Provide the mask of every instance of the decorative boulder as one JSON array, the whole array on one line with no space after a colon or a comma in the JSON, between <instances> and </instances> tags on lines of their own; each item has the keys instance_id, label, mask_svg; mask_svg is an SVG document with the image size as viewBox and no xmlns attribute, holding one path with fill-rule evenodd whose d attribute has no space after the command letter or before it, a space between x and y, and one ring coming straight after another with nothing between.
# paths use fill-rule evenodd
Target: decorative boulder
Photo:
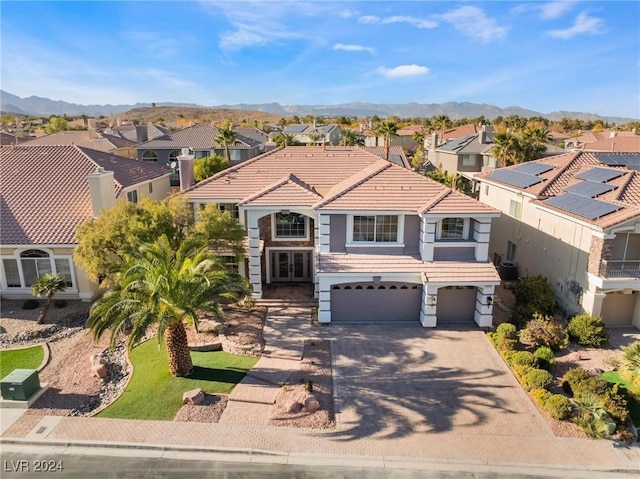
<instances>
[{"instance_id":1,"label":"decorative boulder","mask_svg":"<svg viewBox=\"0 0 640 479\"><path fill-rule=\"evenodd\" d=\"M320 405L315 396L309 396L305 399L304 403L304 406L302 410L305 412L313 412L317 411L320 407Z\"/></svg>"},{"instance_id":2,"label":"decorative boulder","mask_svg":"<svg viewBox=\"0 0 640 479\"><path fill-rule=\"evenodd\" d=\"M194 405L200 404L205 398L203 391L199 388L184 392L182 399L182 403L183 405L187 404Z\"/></svg>"},{"instance_id":3,"label":"decorative boulder","mask_svg":"<svg viewBox=\"0 0 640 479\"><path fill-rule=\"evenodd\" d=\"M102 378L101 379L106 377L108 373L106 366L106 362L100 354L90 355L90 360L92 373L92 377Z\"/></svg>"},{"instance_id":4,"label":"decorative boulder","mask_svg":"<svg viewBox=\"0 0 640 479\"><path fill-rule=\"evenodd\" d=\"M286 408L287 412L292 413L298 413L302 410L302 405L298 402L294 400L290 401L286 403Z\"/></svg>"}]
</instances>

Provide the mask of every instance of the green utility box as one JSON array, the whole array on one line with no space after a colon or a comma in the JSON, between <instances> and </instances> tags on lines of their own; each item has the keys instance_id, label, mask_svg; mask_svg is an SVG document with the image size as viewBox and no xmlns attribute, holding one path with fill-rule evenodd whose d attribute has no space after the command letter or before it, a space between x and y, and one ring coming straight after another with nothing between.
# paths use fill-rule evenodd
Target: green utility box
<instances>
[{"instance_id":1,"label":"green utility box","mask_svg":"<svg viewBox=\"0 0 640 479\"><path fill-rule=\"evenodd\" d=\"M33 369L16 369L0 380L0 389L3 399L8 400L19 400L26 401L35 393L40 389L38 371Z\"/></svg>"}]
</instances>

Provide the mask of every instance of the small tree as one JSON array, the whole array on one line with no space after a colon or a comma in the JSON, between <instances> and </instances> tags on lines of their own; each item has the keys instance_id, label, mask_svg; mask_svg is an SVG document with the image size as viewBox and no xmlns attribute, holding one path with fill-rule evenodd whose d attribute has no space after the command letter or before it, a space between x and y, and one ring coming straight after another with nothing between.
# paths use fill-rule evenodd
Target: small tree
<instances>
[{"instance_id":1,"label":"small tree","mask_svg":"<svg viewBox=\"0 0 640 479\"><path fill-rule=\"evenodd\" d=\"M197 159L194 162L194 178L196 183L202 181L227 168L230 166L230 162L222 156L216 155Z\"/></svg>"},{"instance_id":2,"label":"small tree","mask_svg":"<svg viewBox=\"0 0 640 479\"><path fill-rule=\"evenodd\" d=\"M38 297L46 297L47 300L37 321L39 325L43 323L53 301L53 296L58 292L63 292L66 288L66 281L60 272L56 274L49 274L41 276L32 286L32 294Z\"/></svg>"}]
</instances>

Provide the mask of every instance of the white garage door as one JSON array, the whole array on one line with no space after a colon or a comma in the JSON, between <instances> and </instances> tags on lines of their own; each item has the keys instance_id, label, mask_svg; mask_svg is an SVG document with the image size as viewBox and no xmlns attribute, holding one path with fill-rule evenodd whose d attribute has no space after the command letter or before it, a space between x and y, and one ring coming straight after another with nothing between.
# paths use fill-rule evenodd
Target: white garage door
<instances>
[{"instance_id":1,"label":"white garage door","mask_svg":"<svg viewBox=\"0 0 640 479\"><path fill-rule=\"evenodd\" d=\"M334 285L331 290L330 301L331 318L332 322L356 322L419 321L422 297L422 284L381 282L383 283L353 283Z\"/></svg>"}]
</instances>

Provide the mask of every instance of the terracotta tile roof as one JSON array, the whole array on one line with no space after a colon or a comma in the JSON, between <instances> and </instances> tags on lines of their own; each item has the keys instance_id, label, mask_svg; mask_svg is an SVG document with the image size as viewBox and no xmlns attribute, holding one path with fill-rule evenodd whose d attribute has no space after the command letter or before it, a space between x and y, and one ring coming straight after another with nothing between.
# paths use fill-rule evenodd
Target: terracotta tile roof
<instances>
[{"instance_id":1,"label":"terracotta tile roof","mask_svg":"<svg viewBox=\"0 0 640 479\"><path fill-rule=\"evenodd\" d=\"M321 197L314 189L292 174L285 177L255 194L241 201L238 205L270 206L272 205L277 206L281 205L286 206L311 206L318 201Z\"/></svg>"},{"instance_id":2,"label":"terracotta tile roof","mask_svg":"<svg viewBox=\"0 0 640 479\"><path fill-rule=\"evenodd\" d=\"M501 213L497 210L471 198L464 194L456 191L452 191L447 188L444 195L438 197L434 203L423 208L422 213L442 215L449 215L463 212L473 214L493 214L497 216Z\"/></svg>"},{"instance_id":3,"label":"terracotta tile roof","mask_svg":"<svg viewBox=\"0 0 640 479\"><path fill-rule=\"evenodd\" d=\"M436 130L440 136L440 140L446 140L462 138L468 136L477 134L480 131L481 127L477 125L473 124L467 124L458 127L447 130L445 130L444 135L441 135L441 130Z\"/></svg>"},{"instance_id":4,"label":"terracotta tile roof","mask_svg":"<svg viewBox=\"0 0 640 479\"><path fill-rule=\"evenodd\" d=\"M424 263L423 282L441 282L445 283L454 282L465 282L474 283L480 281L493 282L500 283L500 277L493 263L442 261L437 261L430 263Z\"/></svg>"},{"instance_id":5,"label":"terracotta tile roof","mask_svg":"<svg viewBox=\"0 0 640 479\"><path fill-rule=\"evenodd\" d=\"M413 136L413 134L417 132L421 132L425 134L426 136L426 130L424 126L422 125L409 125L411 126L406 126L397 130L396 134L398 135L396 136Z\"/></svg>"},{"instance_id":6,"label":"terracotta tile roof","mask_svg":"<svg viewBox=\"0 0 640 479\"><path fill-rule=\"evenodd\" d=\"M360 147L288 147L272 151L219 173L182 193L192 200L202 199L236 201L246 204L275 204L276 199L291 205L297 201L310 200L310 190L318 196L312 207L324 210L365 210L426 212L433 197L440 197L444 192L452 196L440 204L433 204L440 212L448 211L462 212L493 214L497 212L493 209L459 193L451 193L450 189L430 179L384 160Z\"/></svg>"},{"instance_id":7,"label":"terracotta tile roof","mask_svg":"<svg viewBox=\"0 0 640 479\"><path fill-rule=\"evenodd\" d=\"M624 167L608 167L596 156L597 152L574 151L567 153L535 161L530 163L547 164L555 168L539 175L546 180L527 188L520 188L504 184L508 187L533 194L538 198L532 202L563 214L598 226L602 228L607 228L636 217L640 217L640 172ZM597 196L598 200L622 206L620 210L592 220L555 207L544 202L544 200L565 193L565 188L583 182L575 176L590 170L596 168L624 173L618 177L606 182L606 184L616 187L612 190ZM486 177L489 172L476 175L476 180L500 183L502 182ZM520 165L503 168L510 169L516 168Z\"/></svg>"},{"instance_id":8,"label":"terracotta tile roof","mask_svg":"<svg viewBox=\"0 0 640 479\"><path fill-rule=\"evenodd\" d=\"M617 137L604 139L589 143L583 147L584 151L618 152L640 152L640 136L615 136Z\"/></svg>"},{"instance_id":9,"label":"terracotta tile roof","mask_svg":"<svg viewBox=\"0 0 640 479\"><path fill-rule=\"evenodd\" d=\"M389 152L389 161L404 167L406 168L410 168L410 165L403 148L400 146L395 145L391 145ZM361 148L378 156L384 159L386 158L386 151L384 146L362 146Z\"/></svg>"},{"instance_id":10,"label":"terracotta tile roof","mask_svg":"<svg viewBox=\"0 0 640 479\"><path fill-rule=\"evenodd\" d=\"M1 198L0 217L1 243L6 244L75 244L74 229L83 221L93 216L87 176L100 166L109 171L114 171L114 187L117 195L126 187L171 174L170 170L163 166L145 163L78 146L3 146L0 151L0 194Z\"/></svg>"},{"instance_id":11,"label":"terracotta tile roof","mask_svg":"<svg viewBox=\"0 0 640 479\"><path fill-rule=\"evenodd\" d=\"M133 147L136 143L132 141L112 135L106 134L97 137L95 132L83 131L62 131L24 142L25 145L39 145L43 146L54 145L76 145L89 148L100 151L108 152L118 148L122 148Z\"/></svg>"},{"instance_id":12,"label":"terracotta tile roof","mask_svg":"<svg viewBox=\"0 0 640 479\"><path fill-rule=\"evenodd\" d=\"M420 273L424 282L451 282L462 283L493 282L500 283L500 278L493 263L465 261L449 261L423 262L419 256L396 254L378 255L334 253L318 253L318 273L366 273L370 274L381 273Z\"/></svg>"},{"instance_id":13,"label":"terracotta tile roof","mask_svg":"<svg viewBox=\"0 0 640 479\"><path fill-rule=\"evenodd\" d=\"M555 131L551 131L550 130L549 135L554 141L563 140L571 138L571 135L566 134Z\"/></svg>"}]
</instances>

